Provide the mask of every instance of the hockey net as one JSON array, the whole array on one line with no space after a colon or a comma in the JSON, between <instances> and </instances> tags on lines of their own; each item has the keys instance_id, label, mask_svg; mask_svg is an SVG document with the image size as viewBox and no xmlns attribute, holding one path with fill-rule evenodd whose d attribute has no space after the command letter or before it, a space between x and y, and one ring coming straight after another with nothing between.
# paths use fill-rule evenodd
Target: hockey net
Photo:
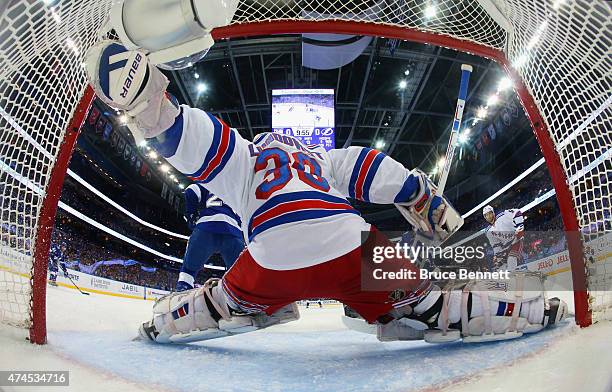
<instances>
[{"instance_id":1,"label":"hockey net","mask_svg":"<svg viewBox=\"0 0 612 392\"><path fill-rule=\"evenodd\" d=\"M320 32L374 35L444 46L494 59L514 78L516 90L530 119L552 178L568 236L574 286L577 322L586 327L592 319L608 318L612 295L609 289L612 281L612 246L609 241L595 249L588 244L610 232L612 191L612 99L610 81L611 14L610 3L597 1L448 0L428 1L419 0L275 1L242 0L231 25L212 31L215 39L283 33ZM65 171L79 128L92 96L87 88L82 64L84 52L96 41L110 8L111 0L31 0L4 2L0 25L0 322L29 329L32 342L45 342L45 292L50 233Z\"/></svg>"}]
</instances>

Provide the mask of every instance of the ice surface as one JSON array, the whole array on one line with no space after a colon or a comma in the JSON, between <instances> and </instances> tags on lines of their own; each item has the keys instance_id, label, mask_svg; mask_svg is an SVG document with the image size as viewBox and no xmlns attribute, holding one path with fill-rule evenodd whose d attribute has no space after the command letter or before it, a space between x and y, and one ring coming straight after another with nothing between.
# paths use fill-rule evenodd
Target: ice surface
<instances>
[{"instance_id":1,"label":"ice surface","mask_svg":"<svg viewBox=\"0 0 612 392\"><path fill-rule=\"evenodd\" d=\"M540 390L568 391L580 384L590 391L604 391L609 380L612 361L612 324L605 323L580 331L569 322L557 328L516 340L496 343L432 345L420 342L403 342L381 343L373 336L346 330L340 321L341 308L303 309L300 321L252 333L195 344L175 346L163 346L131 341L139 323L149 317L151 302L110 297L101 295L84 296L66 288L48 288L49 345L42 347L34 347L18 340L13 332L0 334L0 369L70 369L72 390L106 390L241 391L399 391L450 389L465 391L518 390L516 386L525 384L521 391Z\"/></svg>"}]
</instances>

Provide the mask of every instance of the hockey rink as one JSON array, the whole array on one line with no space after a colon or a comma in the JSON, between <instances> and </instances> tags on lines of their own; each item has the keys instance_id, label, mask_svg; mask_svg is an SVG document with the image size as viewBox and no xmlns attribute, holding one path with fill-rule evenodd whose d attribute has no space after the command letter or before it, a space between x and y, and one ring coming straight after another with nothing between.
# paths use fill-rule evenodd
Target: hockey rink
<instances>
[{"instance_id":1,"label":"hockey rink","mask_svg":"<svg viewBox=\"0 0 612 392\"><path fill-rule=\"evenodd\" d=\"M93 294L85 297L72 288L48 287L48 345L34 346L23 340L24 332L3 326L9 332L0 334L0 369L70 370L70 391L144 390L177 391L418 391L426 390L467 391L543 390L560 391L608 391L612 386L612 338L612 323L606 321L580 331L570 320L559 327L513 341L492 343L431 345L423 342L403 342L381 343L373 336L347 330L341 322L342 307L301 308L300 321L248 334L188 345L164 346L132 341L139 323L149 317L152 302ZM69 389L55 386L56 391Z\"/></svg>"}]
</instances>

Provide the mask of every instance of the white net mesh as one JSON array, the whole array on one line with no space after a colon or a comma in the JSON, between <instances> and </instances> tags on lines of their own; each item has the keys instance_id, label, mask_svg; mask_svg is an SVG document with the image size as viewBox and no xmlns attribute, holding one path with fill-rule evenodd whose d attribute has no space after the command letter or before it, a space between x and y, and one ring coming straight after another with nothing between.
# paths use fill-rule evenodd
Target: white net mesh
<instances>
[{"instance_id":1,"label":"white net mesh","mask_svg":"<svg viewBox=\"0 0 612 392\"><path fill-rule=\"evenodd\" d=\"M249 27L256 33L261 26L254 22L280 22L324 20L359 22L429 32L463 40L504 51L522 78L540 110L557 151L574 201L579 227L590 233L584 238L593 257L587 261L593 310L600 311L611 303L612 259L610 243L601 231L611 229L612 126L610 72L612 66L610 53L612 30L610 4L604 1L442 0L434 2L421 0L333 1L298 0L256 1L240 1L232 26ZM25 326L29 325L29 277L31 273L31 258L42 198L37 189L45 189L68 122L86 84L80 62L84 51L92 44L109 8L110 0L60 0L48 5L41 1L10 4L0 20L0 194L2 242L0 257L0 320Z\"/></svg>"},{"instance_id":2,"label":"white net mesh","mask_svg":"<svg viewBox=\"0 0 612 392\"><path fill-rule=\"evenodd\" d=\"M0 249L0 321L28 328L32 324L30 299L31 293L32 259L41 208L54 163L60 149L67 126L86 85L86 80L81 66L83 53L92 44L108 10L109 2L87 1L62 1L51 6L42 1L14 1L7 5L0 20Z\"/></svg>"}]
</instances>

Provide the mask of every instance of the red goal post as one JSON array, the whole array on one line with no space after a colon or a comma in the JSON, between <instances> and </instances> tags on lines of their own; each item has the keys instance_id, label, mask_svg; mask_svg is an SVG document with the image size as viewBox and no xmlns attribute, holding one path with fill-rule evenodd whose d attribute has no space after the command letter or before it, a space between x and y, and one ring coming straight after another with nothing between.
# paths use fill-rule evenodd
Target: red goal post
<instances>
[{"instance_id":1,"label":"red goal post","mask_svg":"<svg viewBox=\"0 0 612 392\"><path fill-rule=\"evenodd\" d=\"M507 72L529 118L551 176L563 218L570 254L577 323L582 326L591 325L593 310L609 306L612 301L608 290L612 269L590 267L585 258L585 242L594 234L582 235L580 231L602 222L609 225L611 197L606 181L610 166L612 141L611 86L606 77L610 67L607 51L611 46L610 5L604 2L550 0L537 5L519 0L463 0L413 1L409 0L290 1L240 0L232 25L212 30L215 40L260 35L313 32L372 35L442 46L493 59ZM31 340L36 343L45 343L45 293L50 235L62 183L80 124L91 100L91 90L87 89L82 64L83 54L97 39L110 8L110 0L57 0L53 1L10 2L0 18L0 187L0 251L0 321L29 329ZM603 289L594 295L591 283L594 276ZM605 254L601 266L612 264Z\"/></svg>"}]
</instances>

